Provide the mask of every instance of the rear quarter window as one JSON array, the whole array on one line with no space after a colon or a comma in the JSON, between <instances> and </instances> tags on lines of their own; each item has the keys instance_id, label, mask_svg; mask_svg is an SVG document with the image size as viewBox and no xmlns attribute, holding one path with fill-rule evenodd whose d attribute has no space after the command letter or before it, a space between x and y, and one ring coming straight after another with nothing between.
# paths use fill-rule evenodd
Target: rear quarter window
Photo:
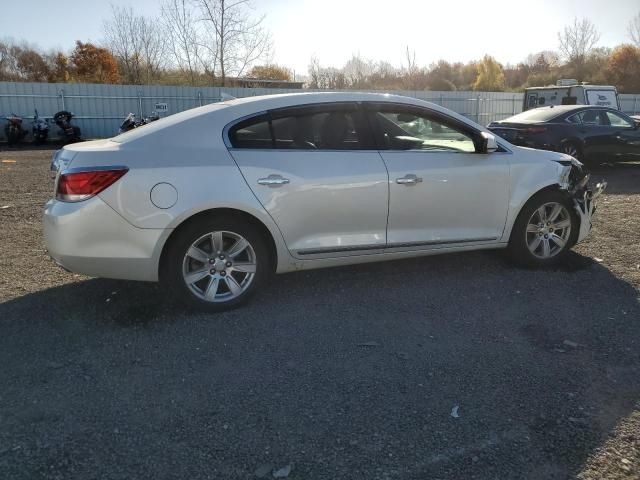
<instances>
[{"instance_id":1,"label":"rear quarter window","mask_svg":"<svg viewBox=\"0 0 640 480\"><path fill-rule=\"evenodd\" d=\"M268 115L260 115L240 122L232 127L229 131L229 140L233 148L254 149L258 149L273 148L273 144Z\"/></svg>"}]
</instances>

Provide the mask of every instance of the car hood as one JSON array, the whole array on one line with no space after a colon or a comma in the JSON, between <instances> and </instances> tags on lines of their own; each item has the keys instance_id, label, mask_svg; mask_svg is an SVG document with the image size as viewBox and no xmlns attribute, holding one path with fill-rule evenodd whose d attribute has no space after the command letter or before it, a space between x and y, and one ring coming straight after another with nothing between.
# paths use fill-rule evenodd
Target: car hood
<instances>
[{"instance_id":1,"label":"car hood","mask_svg":"<svg viewBox=\"0 0 640 480\"><path fill-rule=\"evenodd\" d=\"M577 165L582 166L582 163L573 157L569 155L563 153L546 150L543 150L526 147L517 146L513 146L513 149L518 151L525 152L533 156L541 161L551 161L559 163L563 165Z\"/></svg>"}]
</instances>

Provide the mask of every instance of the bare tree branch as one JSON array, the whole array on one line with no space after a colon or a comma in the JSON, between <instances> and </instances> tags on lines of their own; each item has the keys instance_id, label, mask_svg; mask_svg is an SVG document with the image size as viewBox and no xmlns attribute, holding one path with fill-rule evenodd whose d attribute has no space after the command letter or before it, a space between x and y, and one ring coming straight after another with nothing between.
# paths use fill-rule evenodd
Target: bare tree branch
<instances>
[{"instance_id":1,"label":"bare tree branch","mask_svg":"<svg viewBox=\"0 0 640 480\"><path fill-rule=\"evenodd\" d=\"M165 0L161 8L161 13L164 27L168 32L168 51L179 70L187 76L188 80L191 85L196 85L197 77L201 70L200 66L203 54L200 42L200 36L196 24L196 20L187 0Z\"/></svg>"},{"instance_id":2,"label":"bare tree branch","mask_svg":"<svg viewBox=\"0 0 640 480\"><path fill-rule=\"evenodd\" d=\"M166 45L165 38L155 19L148 18L140 15L136 15L131 7L127 8L111 5L112 15L110 19L104 22L103 27L107 47L121 64L124 80L133 84L149 83L157 76L163 66Z\"/></svg>"},{"instance_id":3,"label":"bare tree branch","mask_svg":"<svg viewBox=\"0 0 640 480\"><path fill-rule=\"evenodd\" d=\"M640 12L629 22L628 29L628 34L635 46L640 48Z\"/></svg>"},{"instance_id":4,"label":"bare tree branch","mask_svg":"<svg viewBox=\"0 0 640 480\"><path fill-rule=\"evenodd\" d=\"M572 25L565 26L564 31L558 33L559 45L560 52L575 68L577 76L582 76L585 62L587 56L595 46L600 39L600 35L595 26L591 21L585 18L581 20L575 18Z\"/></svg>"},{"instance_id":5,"label":"bare tree branch","mask_svg":"<svg viewBox=\"0 0 640 480\"><path fill-rule=\"evenodd\" d=\"M263 26L264 16L256 18L250 17L249 10L251 6L249 0L238 0L234 1L220 0L194 0L202 15L201 20L207 33L206 38L202 45L207 45L207 50L216 54L212 56L215 62L212 66L212 71L219 74L222 84L225 85L228 76L240 76L257 61L263 59L269 55L272 49L272 44L270 34Z\"/></svg>"}]
</instances>

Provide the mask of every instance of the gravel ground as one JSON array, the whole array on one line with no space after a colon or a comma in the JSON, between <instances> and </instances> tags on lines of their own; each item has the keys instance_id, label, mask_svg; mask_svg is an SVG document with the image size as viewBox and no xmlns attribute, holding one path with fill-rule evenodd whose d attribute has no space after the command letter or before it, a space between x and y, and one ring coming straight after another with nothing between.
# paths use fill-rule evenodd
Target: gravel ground
<instances>
[{"instance_id":1,"label":"gravel ground","mask_svg":"<svg viewBox=\"0 0 640 480\"><path fill-rule=\"evenodd\" d=\"M0 151L0 170L0 479L251 479L277 471L291 479L601 479L640 478L640 241L640 165L602 166L597 171L610 182L591 239L577 247L563 267L553 271L530 271L512 268L498 252L480 252L281 275L247 307L217 316L189 312L167 302L161 290L151 284L85 278L62 271L47 258L42 242L39 216L52 187L47 170L50 151Z\"/></svg>"}]
</instances>

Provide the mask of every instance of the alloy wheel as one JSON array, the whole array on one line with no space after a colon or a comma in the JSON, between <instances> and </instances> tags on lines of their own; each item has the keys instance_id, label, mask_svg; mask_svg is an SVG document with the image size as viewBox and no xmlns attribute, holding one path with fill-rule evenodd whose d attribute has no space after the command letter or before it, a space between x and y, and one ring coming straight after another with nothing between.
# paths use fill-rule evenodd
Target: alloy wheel
<instances>
[{"instance_id":1,"label":"alloy wheel","mask_svg":"<svg viewBox=\"0 0 640 480\"><path fill-rule=\"evenodd\" d=\"M226 231L216 231L206 234L197 239L189 248L184 256L182 272L184 281L192 293L201 300L217 303L227 302L240 296L248 289L255 277L257 263L254 248L246 239L237 233Z\"/></svg>"},{"instance_id":2,"label":"alloy wheel","mask_svg":"<svg viewBox=\"0 0 640 480\"><path fill-rule=\"evenodd\" d=\"M555 202L550 202L542 205L534 212L527 223L526 232L526 241L529 251L538 258L543 259L547 259L553 257L563 251L567 245L571 232L571 217L567 208L562 204Z\"/></svg>"},{"instance_id":3,"label":"alloy wheel","mask_svg":"<svg viewBox=\"0 0 640 480\"><path fill-rule=\"evenodd\" d=\"M577 147L572 143L568 143L562 146L563 153L564 153L573 157L577 159L578 155L579 155Z\"/></svg>"}]
</instances>

